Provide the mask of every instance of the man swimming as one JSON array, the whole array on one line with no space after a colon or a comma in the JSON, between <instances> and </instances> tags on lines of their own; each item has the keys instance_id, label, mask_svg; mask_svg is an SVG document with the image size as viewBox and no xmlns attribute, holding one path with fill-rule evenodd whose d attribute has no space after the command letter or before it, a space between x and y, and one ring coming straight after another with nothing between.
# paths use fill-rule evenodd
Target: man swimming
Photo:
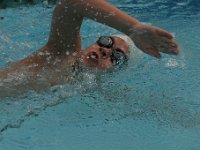
<instances>
[{"instance_id":1,"label":"man swimming","mask_svg":"<svg viewBox=\"0 0 200 150\"><path fill-rule=\"evenodd\" d=\"M104 0L62 0L55 8L52 19L51 31L46 45L31 55L8 67L0 70L0 95L8 95L17 91L22 91L43 89L53 85L62 84L67 82L71 82L73 73L80 69L92 69L100 71L105 70L111 70L118 66L123 64L128 61L130 51L127 42L121 38L116 36L103 36L98 39L96 43L93 44L84 50L81 50L81 42L80 29L84 18L86 17L98 22L114 28L130 37L134 42L137 47L145 53L146 53L157 58L161 57L160 52L170 54L178 54L179 52L178 46L174 40L171 34L164 30L157 27L142 24L142 23L113 6Z\"/></svg>"}]
</instances>

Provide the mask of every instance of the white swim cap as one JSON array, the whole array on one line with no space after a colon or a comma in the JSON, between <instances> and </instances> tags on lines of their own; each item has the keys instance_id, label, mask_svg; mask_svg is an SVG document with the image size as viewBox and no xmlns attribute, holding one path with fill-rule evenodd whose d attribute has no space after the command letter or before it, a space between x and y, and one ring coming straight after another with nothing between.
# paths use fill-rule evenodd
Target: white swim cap
<instances>
[{"instance_id":1,"label":"white swim cap","mask_svg":"<svg viewBox=\"0 0 200 150\"><path fill-rule=\"evenodd\" d=\"M132 56L135 55L133 56L137 55L142 54L141 50L140 50L137 48L132 40L133 39L131 39L127 36L125 35L120 34L116 35L112 35L118 37L122 39L128 44L129 50L131 52L131 56Z\"/></svg>"}]
</instances>

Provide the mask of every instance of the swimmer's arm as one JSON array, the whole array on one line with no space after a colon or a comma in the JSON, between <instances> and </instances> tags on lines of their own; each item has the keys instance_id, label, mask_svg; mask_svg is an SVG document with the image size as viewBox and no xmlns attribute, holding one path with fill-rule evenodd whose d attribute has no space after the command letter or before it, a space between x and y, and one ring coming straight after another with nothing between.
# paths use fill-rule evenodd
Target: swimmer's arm
<instances>
[{"instance_id":1,"label":"swimmer's arm","mask_svg":"<svg viewBox=\"0 0 200 150\"><path fill-rule=\"evenodd\" d=\"M73 53L74 52L81 50L81 43L80 30L83 20L85 17L109 26L114 28L126 34L128 34L128 29L139 22L139 21L129 16L120 10L110 4L104 0L61 0L61 4L60 2L55 8L52 19L51 30L49 38L47 45L52 48L52 49L55 53L59 53L64 55L69 52Z\"/></svg>"},{"instance_id":2,"label":"swimmer's arm","mask_svg":"<svg viewBox=\"0 0 200 150\"><path fill-rule=\"evenodd\" d=\"M63 22L69 22L69 16L65 16L65 11L70 11L75 24L73 24L74 30L78 32L77 28L79 30L82 23L82 18L86 17L98 22L109 26L118 30L127 35L135 42L136 46L146 53L150 55L154 56L158 58L160 57L160 52L171 54L178 54L179 50L178 47L171 34L164 30L153 26L144 25L138 21L138 20L115 7L109 3L103 0L62 0L58 7L57 11L55 11L54 16L59 16L58 14L64 18ZM59 32L62 36L68 38L66 35L75 39L71 32ZM56 29L58 29L57 27L63 31L68 29L58 21L59 25L53 27ZM51 40L54 36L50 36ZM54 31L56 34L55 30Z\"/></svg>"},{"instance_id":3,"label":"swimmer's arm","mask_svg":"<svg viewBox=\"0 0 200 150\"><path fill-rule=\"evenodd\" d=\"M138 20L130 16L114 6L104 0L62 0L60 4L64 7L69 7L73 8L74 12L74 15L72 16L79 16L86 17L103 24L107 25L120 31L128 35L133 26L140 23Z\"/></svg>"}]
</instances>

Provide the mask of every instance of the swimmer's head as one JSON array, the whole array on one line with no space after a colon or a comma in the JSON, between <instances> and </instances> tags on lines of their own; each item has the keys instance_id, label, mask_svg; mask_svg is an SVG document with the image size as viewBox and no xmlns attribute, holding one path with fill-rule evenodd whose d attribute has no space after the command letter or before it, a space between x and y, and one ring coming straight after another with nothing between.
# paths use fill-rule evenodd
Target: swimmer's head
<instances>
[{"instance_id":1,"label":"swimmer's head","mask_svg":"<svg viewBox=\"0 0 200 150\"><path fill-rule=\"evenodd\" d=\"M85 66L86 65L88 67L92 67L97 69L100 70L105 70L115 68L127 64L128 59L130 54L128 41L123 37L115 36L103 36L99 38L96 43L93 44L89 47L82 51L81 52L81 60Z\"/></svg>"}]
</instances>

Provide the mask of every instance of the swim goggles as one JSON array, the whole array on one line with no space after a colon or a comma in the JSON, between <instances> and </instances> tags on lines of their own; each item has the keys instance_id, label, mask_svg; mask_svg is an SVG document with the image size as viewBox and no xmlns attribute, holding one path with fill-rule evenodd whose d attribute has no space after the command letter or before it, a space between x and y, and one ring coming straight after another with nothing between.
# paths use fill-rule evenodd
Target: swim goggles
<instances>
[{"instance_id":1,"label":"swim goggles","mask_svg":"<svg viewBox=\"0 0 200 150\"><path fill-rule=\"evenodd\" d=\"M114 41L112 37L108 36L102 36L97 40L97 44L101 47L110 48L112 48L112 53L110 57L111 57L111 61L113 65L114 66L120 66L126 63L127 63L128 59L124 52L120 49L119 48L113 49Z\"/></svg>"}]
</instances>

